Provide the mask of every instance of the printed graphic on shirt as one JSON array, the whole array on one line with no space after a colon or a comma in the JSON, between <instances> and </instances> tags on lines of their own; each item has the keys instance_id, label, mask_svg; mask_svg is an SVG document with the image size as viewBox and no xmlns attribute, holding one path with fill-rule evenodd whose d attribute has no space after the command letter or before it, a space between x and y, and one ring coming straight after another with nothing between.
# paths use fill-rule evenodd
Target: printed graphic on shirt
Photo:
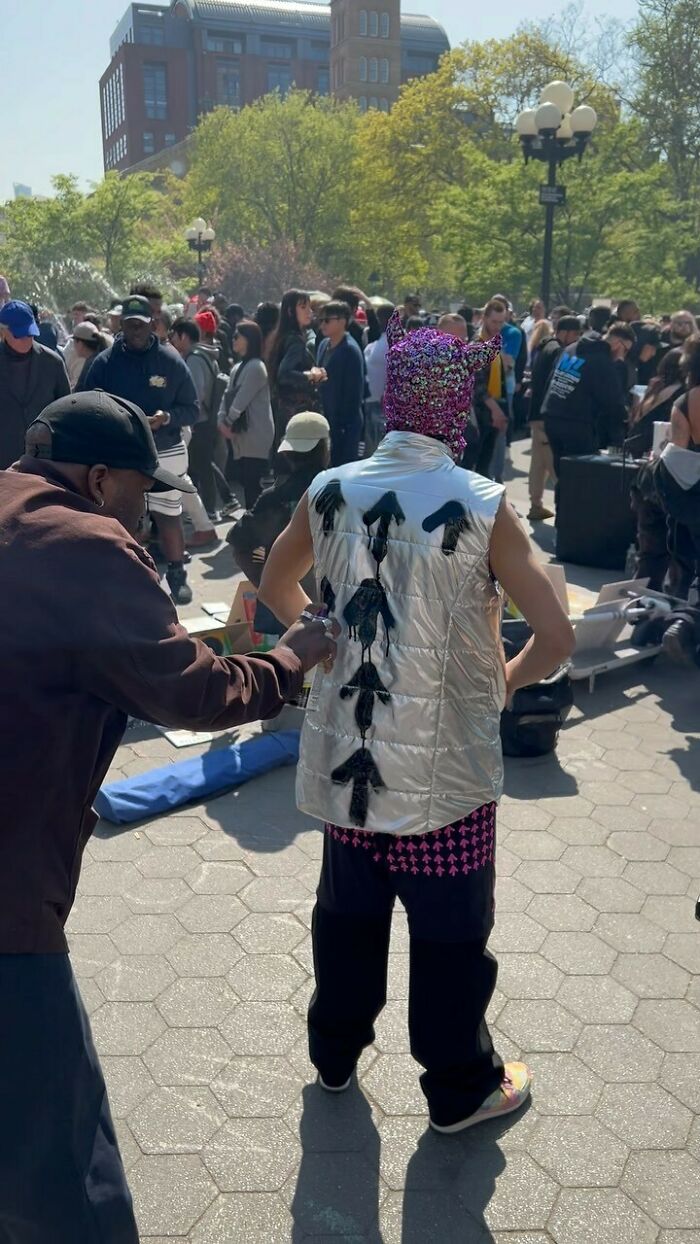
<instances>
[{"instance_id":1,"label":"printed graphic on shirt","mask_svg":"<svg viewBox=\"0 0 700 1244\"><path fill-rule=\"evenodd\" d=\"M561 356L554 371L550 384L549 394L564 399L568 398L577 387L581 379L583 369L586 362L585 358L569 354L565 351Z\"/></svg>"}]
</instances>

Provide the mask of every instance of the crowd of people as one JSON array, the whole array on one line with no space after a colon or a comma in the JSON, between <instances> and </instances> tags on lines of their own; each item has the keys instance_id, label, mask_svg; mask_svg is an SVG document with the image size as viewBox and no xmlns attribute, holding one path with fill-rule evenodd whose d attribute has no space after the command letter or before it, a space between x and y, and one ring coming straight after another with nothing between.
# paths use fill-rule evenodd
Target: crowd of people
<instances>
[{"instance_id":1,"label":"crowd of people","mask_svg":"<svg viewBox=\"0 0 700 1244\"><path fill-rule=\"evenodd\" d=\"M63 324L47 313L5 297L3 343L0 347L0 392L6 412L0 424L0 467L7 466L22 453L24 431L45 404L67 392L102 388L137 403L148 417L162 462L180 479L193 481L196 491L153 497L149 510L153 552L164 559L166 578L176 605L192 600L186 565L192 551L210 550L218 545L217 523L243 509L252 514L264 489L256 551L269 547L271 531L281 530L307 471L298 457L328 451L332 467L372 455L385 432L387 329L394 307L387 299L369 298L357 286L340 286L330 295L289 290L278 303L262 301L251 314L203 286L183 305L165 306L159 289L139 284L102 314L81 301L72 304ZM418 294L407 294L398 310L408 333L429 326L466 343L501 336L501 351L478 377L465 422L464 466L502 483L512 438L530 434L529 521L535 524L555 517L560 459L612 451L645 460L652 454L655 424L667 422L672 449L640 471L631 495L637 519L637 574L683 598L698 596L700 553L700 485L690 460L673 449L695 452L700 442L695 390L700 348L697 320L687 309L652 320L630 299L591 307L585 316L560 305L547 314L540 299L533 300L525 316L518 316L507 296L497 293L481 308L425 312ZM298 434L296 416L316 414L314 437ZM257 536L256 517L244 522L246 548ZM243 557L244 536L234 529L229 540ZM554 487L554 505L545 501L546 485Z\"/></svg>"}]
</instances>

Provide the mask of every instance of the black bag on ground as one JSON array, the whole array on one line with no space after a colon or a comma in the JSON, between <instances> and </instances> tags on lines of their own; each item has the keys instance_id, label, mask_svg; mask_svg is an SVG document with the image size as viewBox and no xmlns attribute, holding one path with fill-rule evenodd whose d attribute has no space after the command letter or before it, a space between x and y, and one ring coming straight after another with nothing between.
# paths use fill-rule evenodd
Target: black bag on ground
<instances>
[{"instance_id":1,"label":"black bag on ground","mask_svg":"<svg viewBox=\"0 0 700 1244\"><path fill-rule=\"evenodd\" d=\"M549 754L556 749L559 732L573 705L573 689L567 670L561 667L548 678L515 692L511 707L503 710L501 717L501 738L504 756L533 757ZM521 651L531 634L526 622L505 620L502 627L503 640L506 659L511 659Z\"/></svg>"}]
</instances>

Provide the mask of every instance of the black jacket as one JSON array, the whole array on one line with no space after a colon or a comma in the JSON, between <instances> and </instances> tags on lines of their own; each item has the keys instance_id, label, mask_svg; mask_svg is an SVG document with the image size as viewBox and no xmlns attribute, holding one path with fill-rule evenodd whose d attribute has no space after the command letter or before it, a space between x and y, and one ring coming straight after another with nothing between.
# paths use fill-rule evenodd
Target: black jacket
<instances>
[{"instance_id":1,"label":"black jacket","mask_svg":"<svg viewBox=\"0 0 700 1244\"><path fill-rule=\"evenodd\" d=\"M584 334L577 343L562 352L554 369L541 409L548 437L556 442L561 453L580 452L575 446L586 443L586 452L593 452L608 445L622 445L626 416L625 397L619 371L612 358L608 344L596 334ZM571 450L567 447L570 432Z\"/></svg>"},{"instance_id":2,"label":"black jacket","mask_svg":"<svg viewBox=\"0 0 700 1244\"><path fill-rule=\"evenodd\" d=\"M529 422L541 421L543 417L541 408L556 364L563 350L562 346L555 336L551 336L543 341L537 352L532 371L530 404L528 414Z\"/></svg>"},{"instance_id":3,"label":"black jacket","mask_svg":"<svg viewBox=\"0 0 700 1244\"><path fill-rule=\"evenodd\" d=\"M170 422L156 431L154 437L157 449L161 451L172 447L182 441L182 427L194 425L198 421L199 411L196 389L188 366L171 346L161 344L154 335L145 351L135 351L127 348L123 336L118 335L111 347L96 356L87 372L82 372L77 386L78 390L102 389L135 403L150 417L162 409L170 414Z\"/></svg>"},{"instance_id":4,"label":"black jacket","mask_svg":"<svg viewBox=\"0 0 700 1244\"><path fill-rule=\"evenodd\" d=\"M12 360L12 353L5 343L0 342L0 468L7 468L24 454L26 430L48 404L70 392L70 385L63 361L58 354L35 342L33 346L29 362ZM23 399L18 399L15 388L11 380L12 368L27 368Z\"/></svg>"}]
</instances>

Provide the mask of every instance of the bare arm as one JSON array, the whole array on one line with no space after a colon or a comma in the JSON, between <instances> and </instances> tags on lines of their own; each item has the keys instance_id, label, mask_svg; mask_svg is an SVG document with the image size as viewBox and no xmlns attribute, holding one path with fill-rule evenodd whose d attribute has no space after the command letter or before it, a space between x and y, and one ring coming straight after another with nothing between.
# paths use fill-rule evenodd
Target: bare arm
<instances>
[{"instance_id":1,"label":"bare arm","mask_svg":"<svg viewBox=\"0 0 700 1244\"><path fill-rule=\"evenodd\" d=\"M510 504L504 499L495 522L491 542L490 559L492 571L507 594L518 606L534 633L522 651L506 665L508 698L519 688L530 685L551 674L559 664L572 654L575 642L571 625L549 579L536 559L530 542Z\"/></svg>"},{"instance_id":2,"label":"bare arm","mask_svg":"<svg viewBox=\"0 0 700 1244\"><path fill-rule=\"evenodd\" d=\"M289 524L277 538L267 558L257 596L284 625L291 625L310 604L309 598L300 585L302 580L312 568L314 559L313 543L308 514L308 492L301 499Z\"/></svg>"}]
</instances>

